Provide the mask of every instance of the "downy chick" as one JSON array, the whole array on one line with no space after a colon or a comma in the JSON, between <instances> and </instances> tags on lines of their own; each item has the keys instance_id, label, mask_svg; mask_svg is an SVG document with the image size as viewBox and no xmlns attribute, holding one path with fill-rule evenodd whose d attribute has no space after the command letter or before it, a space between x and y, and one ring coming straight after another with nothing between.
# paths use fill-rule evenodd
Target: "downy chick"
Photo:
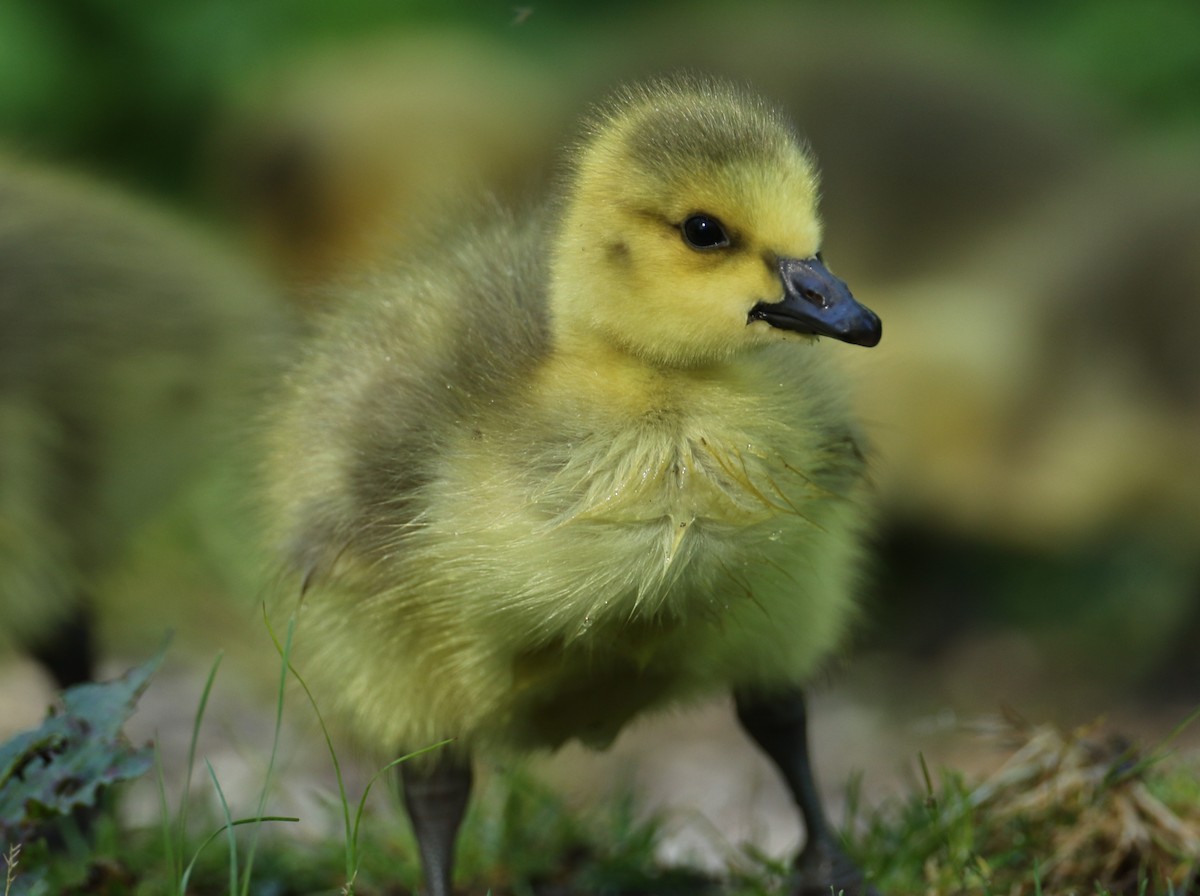
<instances>
[{"instance_id":1,"label":"downy chick","mask_svg":"<svg viewBox=\"0 0 1200 896\"><path fill-rule=\"evenodd\" d=\"M266 377L270 344L283 332L282 304L266 284L213 241L146 203L89 180L20 161L6 160L0 167L0 632L39 659L61 687L91 678L96 656L90 621L98 581L117 566L137 528L167 504L200 467L216 462L238 432L237 417L249 418L252 381Z\"/></svg>"},{"instance_id":2,"label":"downy chick","mask_svg":"<svg viewBox=\"0 0 1200 896\"><path fill-rule=\"evenodd\" d=\"M604 747L635 714L733 688L742 724L781 768L805 818L809 841L797 861L796 892L863 891L862 876L839 850L824 818L808 766L802 684L837 644L852 614L862 524L863 456L841 384L817 336L874 346L881 325L823 265L814 163L784 120L761 101L723 83L677 78L623 90L588 121L556 201L544 214L520 216L488 206L454 235L390 273L375 273L335 311L296 369L271 434L271 493L280 542L301 594L297 655L360 737L379 748L409 750L451 737L455 743L434 762L402 765L406 801L421 847L430 893L449 893L454 837L470 790L471 755L554 747L571 738Z\"/></svg>"}]
</instances>

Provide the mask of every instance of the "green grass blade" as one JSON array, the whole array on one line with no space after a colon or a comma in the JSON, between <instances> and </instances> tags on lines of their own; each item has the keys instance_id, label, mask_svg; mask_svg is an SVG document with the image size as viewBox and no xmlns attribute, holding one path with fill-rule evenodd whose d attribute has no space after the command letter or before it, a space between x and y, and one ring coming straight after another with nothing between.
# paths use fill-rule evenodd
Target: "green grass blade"
<instances>
[{"instance_id":1,"label":"green grass blade","mask_svg":"<svg viewBox=\"0 0 1200 896\"><path fill-rule=\"evenodd\" d=\"M234 820L222 826L210 834L197 849L185 872L185 878L182 885L179 889L180 896L184 896L188 880L200 855L207 846L231 828L247 824L259 824L263 822L275 822L298 823L300 818L292 816L261 816Z\"/></svg>"},{"instance_id":2,"label":"green grass blade","mask_svg":"<svg viewBox=\"0 0 1200 896\"><path fill-rule=\"evenodd\" d=\"M227 832L230 852L230 896L236 893L237 877L237 857L236 840L233 830L233 822L226 798L209 760L204 761L218 796L226 822L218 832L206 839L196 851L184 872L180 890L180 896L186 896L187 884L196 863L203 849L222 831Z\"/></svg>"},{"instance_id":3,"label":"green grass blade","mask_svg":"<svg viewBox=\"0 0 1200 896\"><path fill-rule=\"evenodd\" d=\"M190 784L193 773L200 730L219 667L223 658L223 652L219 651L211 666L204 685L193 722L185 770L185 774L176 823L177 855L181 858L184 853L187 834L186 829L190 798Z\"/></svg>"},{"instance_id":4,"label":"green grass blade","mask_svg":"<svg viewBox=\"0 0 1200 896\"><path fill-rule=\"evenodd\" d=\"M164 855L168 865L168 874L174 890L181 892L180 882L182 871L182 855L177 849L178 844L170 822L170 811L166 792L165 773L163 766L159 738L156 731L154 740L153 753L156 785L159 803Z\"/></svg>"},{"instance_id":5,"label":"green grass blade","mask_svg":"<svg viewBox=\"0 0 1200 896\"><path fill-rule=\"evenodd\" d=\"M374 784L382 775L395 766L422 754L449 744L453 739L448 739L397 758L376 771L368 781L358 802L352 822L350 814L350 804L339 759L329 731L314 695L304 679L290 661L290 651L295 624L295 616L289 617L287 639L282 645L272 625L264 603L263 608L264 624L275 647L282 659L285 668L298 682L315 714L334 768L342 811L345 842L345 861L346 893L352 893L359 866L357 847L367 799Z\"/></svg>"},{"instance_id":6,"label":"green grass blade","mask_svg":"<svg viewBox=\"0 0 1200 896\"><path fill-rule=\"evenodd\" d=\"M379 778L395 766L431 751L443 747L452 742L453 739L447 739L416 751L406 754L391 761L376 771L367 782L358 804L354 822L352 838L356 848L360 829L360 825L364 814L366 802L372 787ZM357 865L353 871L357 872Z\"/></svg>"},{"instance_id":7,"label":"green grass blade","mask_svg":"<svg viewBox=\"0 0 1200 896\"><path fill-rule=\"evenodd\" d=\"M349 801L337 752L315 697L304 679L290 661L271 623L264 603L263 608L264 623L275 647L290 672L303 690L316 717L332 762L341 806L345 847L345 870L348 886L352 885L358 863L356 851L356 839L353 834L357 826L351 826ZM289 635L293 629L295 616L289 618Z\"/></svg>"},{"instance_id":8,"label":"green grass blade","mask_svg":"<svg viewBox=\"0 0 1200 896\"><path fill-rule=\"evenodd\" d=\"M295 623L294 617L289 620L286 638L281 654L281 666L279 684L277 694L274 730L269 760L260 794L256 817L263 817L270 789L282 731L282 720L288 676L291 667L290 658L294 635ZM241 892L242 896L248 896L251 875L258 844L261 827L257 827L251 839L245 865Z\"/></svg>"},{"instance_id":9,"label":"green grass blade","mask_svg":"<svg viewBox=\"0 0 1200 896\"><path fill-rule=\"evenodd\" d=\"M1200 706L1198 706L1142 757L1138 758L1136 747L1131 747L1119 760L1114 762L1104 782L1104 786L1114 786L1128 779L1140 777L1155 765L1159 763L1169 755L1168 748L1183 732L1200 718Z\"/></svg>"}]
</instances>

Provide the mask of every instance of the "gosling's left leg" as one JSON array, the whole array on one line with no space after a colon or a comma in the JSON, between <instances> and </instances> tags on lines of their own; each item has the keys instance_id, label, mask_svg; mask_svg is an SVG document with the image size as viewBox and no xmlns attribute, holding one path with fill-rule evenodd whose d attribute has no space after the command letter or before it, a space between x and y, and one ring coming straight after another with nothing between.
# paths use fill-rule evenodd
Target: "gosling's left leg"
<instances>
[{"instance_id":1,"label":"gosling's left leg","mask_svg":"<svg viewBox=\"0 0 1200 896\"><path fill-rule=\"evenodd\" d=\"M773 762L782 774L802 817L806 831L805 846L795 860L792 889L793 896L829 896L830 892L844 892L845 896L879 896L878 892L866 882L862 872L844 852L825 814L814 779L809 756L805 699L802 689L792 689L773 693L735 693L737 713L741 725Z\"/></svg>"},{"instance_id":2,"label":"gosling's left leg","mask_svg":"<svg viewBox=\"0 0 1200 896\"><path fill-rule=\"evenodd\" d=\"M455 845L457 834L469 800L472 783L472 772L469 760L444 753L430 764L407 762L399 765L405 806L414 830L421 856L427 896L451 896Z\"/></svg>"}]
</instances>

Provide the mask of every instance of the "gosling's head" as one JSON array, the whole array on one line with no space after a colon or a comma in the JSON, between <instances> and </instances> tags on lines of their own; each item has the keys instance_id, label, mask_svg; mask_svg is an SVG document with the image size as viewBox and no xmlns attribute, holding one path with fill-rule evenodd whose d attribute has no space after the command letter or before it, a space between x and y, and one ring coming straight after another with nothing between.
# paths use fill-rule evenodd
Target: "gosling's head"
<instances>
[{"instance_id":1,"label":"gosling's head","mask_svg":"<svg viewBox=\"0 0 1200 896\"><path fill-rule=\"evenodd\" d=\"M881 324L825 266L820 256L822 230L817 209L818 177L811 157L784 119L762 101L720 81L676 78L624 90L588 123L566 186L564 214L552 266L555 325L560 333L597 338L657 365L686 366L707 364L774 341L823 335L870 347L880 340Z\"/></svg>"}]
</instances>

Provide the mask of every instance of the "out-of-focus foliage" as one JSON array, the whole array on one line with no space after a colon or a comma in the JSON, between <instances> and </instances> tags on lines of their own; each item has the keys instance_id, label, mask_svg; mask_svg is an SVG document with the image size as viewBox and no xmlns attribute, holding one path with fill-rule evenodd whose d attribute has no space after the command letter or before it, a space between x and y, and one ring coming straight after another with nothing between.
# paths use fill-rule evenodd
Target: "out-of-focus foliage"
<instances>
[{"instance_id":1,"label":"out-of-focus foliage","mask_svg":"<svg viewBox=\"0 0 1200 896\"><path fill-rule=\"evenodd\" d=\"M452 4L355 0L335 4L316 0L274 0L270 2L117 0L10 0L0 7L0 135L23 146L111 170L126 178L174 191L193 187L199 153L221 97L241 79L289 55L317 45L377 34L380 30L451 24L500 37L543 59L567 58L596 22L627 20L633 32L646 7L635 3L575 4L465 0ZM910 26L930 32L931 40L959 45L967 56L975 46L1000 47L1055 76L1097 93L1139 126L1200 128L1200 7L1188 0L1156 0L1135 4L1114 0L1084 4L1043 4L1013 0L991 0L970 4L928 0L920 4L852 3L841 7L886 17L899 13ZM826 4L788 3L792 17L827 15ZM653 10L689 19L696 4L659 4ZM797 52L804 51L803 34L797 34Z\"/></svg>"},{"instance_id":2,"label":"out-of-focus foliage","mask_svg":"<svg viewBox=\"0 0 1200 896\"><path fill-rule=\"evenodd\" d=\"M63 157L115 173L123 179L177 194L193 186L197 163L221 101L237 82L285 57L314 46L373 34L382 29L454 22L493 32L505 32L515 18L511 5L473 0L452 5L427 2L284 0L248 4L234 0L166 0L66 0L50 4L34 0L12 0L0 6L0 137L24 149ZM538 15L563 27L561 12Z\"/></svg>"},{"instance_id":3,"label":"out-of-focus foliage","mask_svg":"<svg viewBox=\"0 0 1200 896\"><path fill-rule=\"evenodd\" d=\"M974 41L1001 43L1051 72L1056 70L1080 88L1092 91L1125 115L1133 125L1157 129L1183 127L1195 134L1200 125L1200 6L1183 0L1155 0L1134 4L1116 0L1099 0L1085 4L1041 3L1030 0L981 0L967 5L948 0L927 0L910 8L921 8L928 14L968 24Z\"/></svg>"},{"instance_id":4,"label":"out-of-focus foliage","mask_svg":"<svg viewBox=\"0 0 1200 896\"><path fill-rule=\"evenodd\" d=\"M65 690L40 728L20 733L0 746L0 846L26 842L46 834L54 824L77 813L97 809L101 795L112 785L139 777L152 767L152 749L130 745L121 730L165 655L165 646L158 654L112 682L82 684Z\"/></svg>"},{"instance_id":5,"label":"out-of-focus foliage","mask_svg":"<svg viewBox=\"0 0 1200 896\"><path fill-rule=\"evenodd\" d=\"M389 34L314 51L240 88L214 142L214 178L223 206L244 225L251 242L286 280L320 283L336 273L350 272L400 251L431 228L462 193L491 192L509 202L523 202L545 184L562 125L575 112L566 108L570 92L548 78L549 71L503 43L461 32L416 32L412 34Z\"/></svg>"}]
</instances>

